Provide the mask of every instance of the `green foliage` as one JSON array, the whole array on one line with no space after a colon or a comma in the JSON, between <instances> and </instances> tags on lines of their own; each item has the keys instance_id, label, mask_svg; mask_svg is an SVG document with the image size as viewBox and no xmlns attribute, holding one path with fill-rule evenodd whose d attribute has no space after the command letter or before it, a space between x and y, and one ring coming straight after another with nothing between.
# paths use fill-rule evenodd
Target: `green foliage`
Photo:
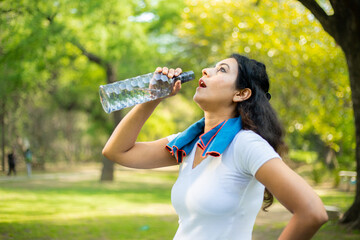
<instances>
[{"instance_id":1,"label":"green foliage","mask_svg":"<svg viewBox=\"0 0 360 240\"><path fill-rule=\"evenodd\" d=\"M158 66L180 67L184 70L194 70L198 80L202 68L212 65L233 52L238 52L265 63L271 80L272 104L277 111L288 133L287 140L291 148L301 151L317 152L319 160L324 160L328 147L335 151L341 168L353 168L355 143L353 114L346 65L342 51L324 31L309 11L297 1L252 1L215 1L195 0L183 1L119 0L101 1L96 0L78 1L63 0L57 1L0 1L0 8L2 12L0 18L0 102L4 105L6 140L7 145L20 144L18 139L28 138L31 144L39 150L33 154L44 160L55 161L65 159L69 161L82 160L97 159L101 149L113 128L113 117L103 112L99 103L98 86L107 83L107 65L114 69L116 81L153 71ZM141 141L153 140L184 130L188 125L202 117L202 112L192 100L197 80L184 85L180 96L166 100L148 121L139 137ZM84 51L98 58L98 63L84 55ZM326 11L331 11L326 1L320 1ZM85 149L92 149L89 154L79 154Z\"/></svg>"},{"instance_id":2,"label":"green foliage","mask_svg":"<svg viewBox=\"0 0 360 240\"><path fill-rule=\"evenodd\" d=\"M290 150L289 155L290 159L291 159L298 162L302 162L308 164L313 164L318 158L318 154L315 152L308 151L296 150Z\"/></svg>"},{"instance_id":3,"label":"green foliage","mask_svg":"<svg viewBox=\"0 0 360 240\"><path fill-rule=\"evenodd\" d=\"M322 177L323 179L325 172L326 174L326 169L324 168L324 164L320 162L317 162L313 164L312 169L312 173L311 177L315 184L320 184L322 181Z\"/></svg>"},{"instance_id":4,"label":"green foliage","mask_svg":"<svg viewBox=\"0 0 360 240\"><path fill-rule=\"evenodd\" d=\"M156 63L165 65L172 54L168 54L165 58L158 54L157 48L161 42L152 40L174 31L168 27L175 21L179 21L180 15L178 10L183 1L174 1L170 4L166 4L162 1L155 2L131 1L75 1L63 0L54 2L44 1L34 2L25 0L1 2L0 8L4 14L1 15L0 74L0 99L5 102L5 119L8 138L6 140L8 145L18 144L18 151L24 148L22 139L28 139L34 150L34 156L37 162L65 160L70 162L98 158L102 147L114 126L112 117L104 113L99 103L98 86L107 83L107 66L111 65L116 75L115 81L153 71ZM151 126L144 131L154 134L147 137L163 135L164 129L169 133L174 129L168 116L165 125L155 130ZM155 17L144 22L140 16L145 13L152 13ZM84 50L100 61L95 62L84 55ZM154 118L154 123L164 121L163 115ZM90 150L92 157L82 153ZM158 31L160 26L164 30Z\"/></svg>"},{"instance_id":5,"label":"green foliage","mask_svg":"<svg viewBox=\"0 0 360 240\"><path fill-rule=\"evenodd\" d=\"M138 137L138 141L152 141L156 139L162 138L178 132L183 131L193 123L198 120L203 116L199 114L198 108L195 104L184 99L185 97L179 95L174 97L173 97L166 100L155 110L153 114L148 120L145 124L143 129Z\"/></svg>"}]
</instances>

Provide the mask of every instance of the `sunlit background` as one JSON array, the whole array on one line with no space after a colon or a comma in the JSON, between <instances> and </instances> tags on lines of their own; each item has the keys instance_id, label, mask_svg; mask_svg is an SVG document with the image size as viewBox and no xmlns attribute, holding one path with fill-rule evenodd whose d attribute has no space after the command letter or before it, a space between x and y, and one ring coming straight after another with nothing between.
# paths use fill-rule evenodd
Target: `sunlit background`
<instances>
[{"instance_id":1,"label":"sunlit background","mask_svg":"<svg viewBox=\"0 0 360 240\"><path fill-rule=\"evenodd\" d=\"M101 106L98 93L99 85L132 77L154 71L157 66L180 67L184 70L195 70L196 81L184 84L180 94L161 103L145 125L139 136L138 141L151 141L183 130L202 117L202 112L192 100L202 69L212 65L234 53L239 53L262 62L266 65L270 80L271 104L276 110L285 128L289 154L287 162L314 186L325 186L335 191L341 185L339 174L341 170L355 170L355 131L347 66L343 51L325 31L313 15L298 1L247 0L243 1L217 0L212 1L198 0L61 0L55 1L9 0L0 2L0 115L3 170L0 183L0 239L170 239L177 229L177 219L170 205L170 188L176 177L176 170L148 172L136 171L115 167L115 183L99 183L102 166L101 151L115 125L114 114L106 115ZM337 198L337 191L328 196L328 204L335 205L344 211L352 204L353 194L349 191ZM7 154L15 147L19 180L6 178ZM26 178L25 164L23 152L28 146L33 152L33 180ZM328 1L318 1L329 15L333 11ZM116 227L119 222L130 223L129 227ZM71 226L84 227L76 232ZM33 221L40 226L33 231ZM56 175L59 170L71 173ZM16 235L17 230L30 234ZM162 227L171 224L163 234ZM63 230L67 235L63 238L59 235ZM152 238L151 231L160 233ZM41 228L51 230L41 234ZM123 117L130 109L120 112ZM50 228L46 225L47 221L53 222ZM161 217L154 220L151 214ZM22 197L31 202L21 201ZM137 193L142 194L139 201ZM150 224L157 221L155 227Z\"/></svg>"}]
</instances>

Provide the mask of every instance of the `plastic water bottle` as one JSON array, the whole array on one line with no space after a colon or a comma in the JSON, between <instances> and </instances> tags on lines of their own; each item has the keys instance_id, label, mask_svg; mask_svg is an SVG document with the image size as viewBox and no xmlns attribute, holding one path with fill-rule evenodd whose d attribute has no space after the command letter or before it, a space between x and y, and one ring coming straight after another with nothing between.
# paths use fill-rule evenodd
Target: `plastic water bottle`
<instances>
[{"instance_id":1,"label":"plastic water bottle","mask_svg":"<svg viewBox=\"0 0 360 240\"><path fill-rule=\"evenodd\" d=\"M116 111L142 103L150 101L167 96L171 93L174 84L177 80L181 80L181 84L194 79L195 77L193 70L179 74L179 76L169 79L166 75L159 73L150 73L105 85L101 85L99 91L101 104L106 113L110 113Z\"/></svg>"}]
</instances>

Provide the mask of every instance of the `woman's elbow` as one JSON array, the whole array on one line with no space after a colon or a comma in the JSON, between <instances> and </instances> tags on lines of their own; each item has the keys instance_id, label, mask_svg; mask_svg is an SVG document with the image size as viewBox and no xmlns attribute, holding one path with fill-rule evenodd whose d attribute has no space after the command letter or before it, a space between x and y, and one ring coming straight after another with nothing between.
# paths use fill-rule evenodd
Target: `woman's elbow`
<instances>
[{"instance_id":1,"label":"woman's elbow","mask_svg":"<svg viewBox=\"0 0 360 240\"><path fill-rule=\"evenodd\" d=\"M108 147L105 146L102 151L102 155L106 158L111 161L116 162L116 159Z\"/></svg>"},{"instance_id":2,"label":"woman's elbow","mask_svg":"<svg viewBox=\"0 0 360 240\"><path fill-rule=\"evenodd\" d=\"M107 158L108 158L108 148L107 150L106 145L102 150L102 155Z\"/></svg>"},{"instance_id":3,"label":"woman's elbow","mask_svg":"<svg viewBox=\"0 0 360 240\"><path fill-rule=\"evenodd\" d=\"M328 221L328 216L326 211L324 207L322 207L315 210L314 210L308 214L307 219L308 222L313 224L315 226L320 227Z\"/></svg>"},{"instance_id":4,"label":"woman's elbow","mask_svg":"<svg viewBox=\"0 0 360 240\"><path fill-rule=\"evenodd\" d=\"M316 221L320 226L324 224L328 221L328 215L324 207L320 212L319 210L319 214L318 212L315 217Z\"/></svg>"}]
</instances>

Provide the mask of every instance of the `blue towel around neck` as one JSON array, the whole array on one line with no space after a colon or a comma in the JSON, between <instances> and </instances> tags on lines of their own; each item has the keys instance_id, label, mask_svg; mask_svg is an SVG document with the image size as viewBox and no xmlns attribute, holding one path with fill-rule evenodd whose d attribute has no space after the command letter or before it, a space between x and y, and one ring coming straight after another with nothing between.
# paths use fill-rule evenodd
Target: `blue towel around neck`
<instances>
[{"instance_id":1,"label":"blue towel around neck","mask_svg":"<svg viewBox=\"0 0 360 240\"><path fill-rule=\"evenodd\" d=\"M202 157L205 157L209 155L216 157L220 156L231 142L235 136L242 128L241 117L238 117L229 119L224 121L220 123L210 130L204 134L205 119L203 118L192 125L181 133L166 146L166 149L176 158L178 163L182 162L183 158L189 154L193 148L196 143L202 151L203 149Z\"/></svg>"}]
</instances>

